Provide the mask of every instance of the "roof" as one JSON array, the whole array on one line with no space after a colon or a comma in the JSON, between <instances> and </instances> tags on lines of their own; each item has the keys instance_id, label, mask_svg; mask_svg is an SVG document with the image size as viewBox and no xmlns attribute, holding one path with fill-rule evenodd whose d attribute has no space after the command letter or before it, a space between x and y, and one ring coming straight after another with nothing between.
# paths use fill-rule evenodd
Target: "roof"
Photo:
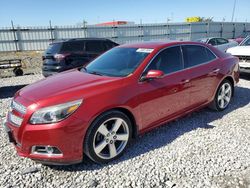
<instances>
[{"instance_id":1,"label":"roof","mask_svg":"<svg viewBox=\"0 0 250 188\"><path fill-rule=\"evenodd\" d=\"M145 42L129 44L120 45L119 47L130 48L150 48L152 49L165 47L174 45L183 44L204 44L199 42L183 41L164 41L166 42L162 41L160 42L154 41L156 42Z\"/></svg>"},{"instance_id":2,"label":"roof","mask_svg":"<svg viewBox=\"0 0 250 188\"><path fill-rule=\"evenodd\" d=\"M73 39L69 39L65 41L82 41L93 40L97 40L100 41L98 40L107 41L110 39L104 38L71 38Z\"/></svg>"},{"instance_id":3,"label":"roof","mask_svg":"<svg viewBox=\"0 0 250 188\"><path fill-rule=\"evenodd\" d=\"M109 39L105 38L74 38L70 39L58 41L51 43L50 44L50 45L55 44L66 42L75 41L94 41L92 40L101 41L110 41L114 43L115 43L115 42Z\"/></svg>"}]
</instances>

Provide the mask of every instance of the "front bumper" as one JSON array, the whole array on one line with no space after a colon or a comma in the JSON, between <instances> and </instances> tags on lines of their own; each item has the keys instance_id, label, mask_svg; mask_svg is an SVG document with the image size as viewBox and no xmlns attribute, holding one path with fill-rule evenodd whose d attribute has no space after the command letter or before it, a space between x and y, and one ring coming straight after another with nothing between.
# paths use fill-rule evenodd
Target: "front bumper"
<instances>
[{"instance_id":1,"label":"front bumper","mask_svg":"<svg viewBox=\"0 0 250 188\"><path fill-rule=\"evenodd\" d=\"M87 125L77 118L72 115L63 121L57 123L51 124L35 125L25 124L18 127L14 125L8 121L3 125L9 138L9 141L13 143L16 149L19 156L25 157L47 164L69 164L78 163L82 161L83 155L83 141L87 126ZM38 154L32 152L32 146L52 146L57 148L63 153L60 155Z\"/></svg>"}]
</instances>

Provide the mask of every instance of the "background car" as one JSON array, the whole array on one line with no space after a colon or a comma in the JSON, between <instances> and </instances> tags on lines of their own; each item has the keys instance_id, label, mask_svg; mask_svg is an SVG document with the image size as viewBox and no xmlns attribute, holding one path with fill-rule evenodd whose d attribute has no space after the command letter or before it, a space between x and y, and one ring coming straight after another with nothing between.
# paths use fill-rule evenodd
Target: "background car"
<instances>
[{"instance_id":1,"label":"background car","mask_svg":"<svg viewBox=\"0 0 250 188\"><path fill-rule=\"evenodd\" d=\"M246 31L248 32L245 32L238 36L234 39L231 40L233 40L239 43L237 44L240 44L244 39L250 35L250 31Z\"/></svg>"},{"instance_id":2,"label":"background car","mask_svg":"<svg viewBox=\"0 0 250 188\"><path fill-rule=\"evenodd\" d=\"M236 46L239 44L236 41L230 40L223 38L202 38L204 39L199 39L196 41L212 45L213 46L224 52L226 52L227 49L234 46Z\"/></svg>"},{"instance_id":3,"label":"background car","mask_svg":"<svg viewBox=\"0 0 250 188\"><path fill-rule=\"evenodd\" d=\"M25 87L16 93L12 103L12 109L8 114L6 127L10 140L15 144L18 154L41 162L54 164L65 163L70 164L82 161L84 154L97 163L106 163L115 159L122 155L131 139L152 129L203 107L210 106L213 110L222 111L228 107L234 92L234 87L239 80L238 65L238 58L234 57L206 44L190 42L147 42L136 44L129 44L116 47L103 54L81 69L76 69L50 77Z\"/></svg>"},{"instance_id":4,"label":"background car","mask_svg":"<svg viewBox=\"0 0 250 188\"><path fill-rule=\"evenodd\" d=\"M50 44L48 48L42 57L43 61L43 65L42 70L44 76L46 77L54 74L60 72L85 65L92 60L102 53L118 45L118 44L112 41L107 39L97 38L85 38L81 39L71 39L66 41L54 43Z\"/></svg>"},{"instance_id":5,"label":"background car","mask_svg":"<svg viewBox=\"0 0 250 188\"><path fill-rule=\"evenodd\" d=\"M240 45L232 48L229 48L227 51L227 53L231 53L230 54L239 58L239 62L240 72L245 73L250 73L250 36L247 37L247 38L242 41Z\"/></svg>"}]
</instances>

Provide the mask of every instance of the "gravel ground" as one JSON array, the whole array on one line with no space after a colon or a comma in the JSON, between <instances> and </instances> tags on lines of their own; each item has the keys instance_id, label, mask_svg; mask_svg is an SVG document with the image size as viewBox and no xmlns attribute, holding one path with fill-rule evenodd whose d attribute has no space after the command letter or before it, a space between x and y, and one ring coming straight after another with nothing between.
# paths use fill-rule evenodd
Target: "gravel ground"
<instances>
[{"instance_id":1,"label":"gravel ground","mask_svg":"<svg viewBox=\"0 0 250 188\"><path fill-rule=\"evenodd\" d=\"M86 158L82 164L68 166L62 166L52 167L40 165L28 159L18 157L12 145L8 143L7 139L2 127L0 127L0 187L168 187L231 187L250 188L250 82L250 78L242 78L236 90L234 99L226 111L222 112L215 112L205 109L170 123L166 126L161 127L141 136L132 142L128 149L122 157L114 162L106 165L96 165ZM19 77L1 79L0 98L0 109L1 125L4 120L10 100L16 90L27 84L31 83L42 78L41 74Z\"/></svg>"}]
</instances>

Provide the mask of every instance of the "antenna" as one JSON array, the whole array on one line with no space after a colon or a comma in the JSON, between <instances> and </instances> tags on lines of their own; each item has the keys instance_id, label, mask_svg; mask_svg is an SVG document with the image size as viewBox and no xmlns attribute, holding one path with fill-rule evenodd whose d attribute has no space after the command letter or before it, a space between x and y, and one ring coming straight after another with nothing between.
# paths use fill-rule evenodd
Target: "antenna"
<instances>
[{"instance_id":1,"label":"antenna","mask_svg":"<svg viewBox=\"0 0 250 188\"><path fill-rule=\"evenodd\" d=\"M231 22L233 22L234 18L235 10L236 4L236 0L234 0L234 4L232 13L232 17Z\"/></svg>"}]
</instances>

